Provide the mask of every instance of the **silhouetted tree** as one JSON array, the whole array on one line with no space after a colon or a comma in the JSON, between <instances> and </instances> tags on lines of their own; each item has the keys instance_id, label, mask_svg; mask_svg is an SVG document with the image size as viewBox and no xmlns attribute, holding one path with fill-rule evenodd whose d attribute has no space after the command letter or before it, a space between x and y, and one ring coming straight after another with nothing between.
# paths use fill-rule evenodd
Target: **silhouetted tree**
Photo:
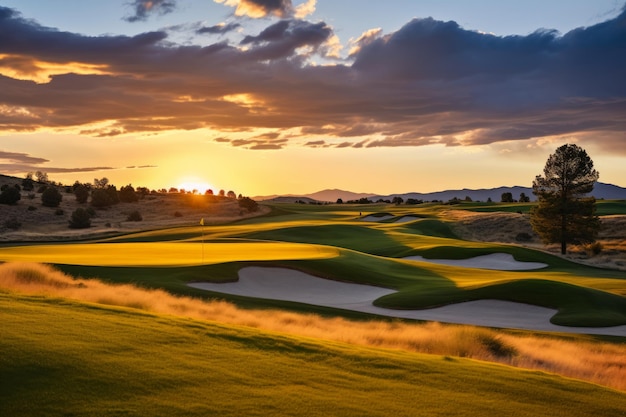
<instances>
[{"instance_id":1,"label":"silhouetted tree","mask_svg":"<svg viewBox=\"0 0 626 417\"><path fill-rule=\"evenodd\" d=\"M525 202L523 203L530 202L530 197L528 196L523 192L520 195L519 202Z\"/></svg>"},{"instance_id":2,"label":"silhouetted tree","mask_svg":"<svg viewBox=\"0 0 626 417\"><path fill-rule=\"evenodd\" d=\"M94 178L94 186L95 188L104 189L106 188L109 182L108 178L104 177L100 179L96 178Z\"/></svg>"},{"instance_id":3,"label":"silhouetted tree","mask_svg":"<svg viewBox=\"0 0 626 417\"><path fill-rule=\"evenodd\" d=\"M339 197L336 201L336 204L343 204L343 200L340 198Z\"/></svg>"},{"instance_id":4,"label":"silhouetted tree","mask_svg":"<svg viewBox=\"0 0 626 417\"><path fill-rule=\"evenodd\" d=\"M501 194L501 202L506 203L510 203L514 202L514 200L511 192L506 192Z\"/></svg>"},{"instance_id":5,"label":"silhouetted tree","mask_svg":"<svg viewBox=\"0 0 626 417\"><path fill-rule=\"evenodd\" d=\"M391 200L392 204L401 205L404 201L402 197L396 196Z\"/></svg>"},{"instance_id":6,"label":"silhouetted tree","mask_svg":"<svg viewBox=\"0 0 626 417\"><path fill-rule=\"evenodd\" d=\"M226 195L229 198L236 199L236 193L233 191L228 191Z\"/></svg>"},{"instance_id":7,"label":"silhouetted tree","mask_svg":"<svg viewBox=\"0 0 626 417\"><path fill-rule=\"evenodd\" d=\"M122 202L134 202L138 201L138 198L134 188L133 188L131 184L130 184L126 186L122 186L119 192L119 200Z\"/></svg>"},{"instance_id":8,"label":"silhouetted tree","mask_svg":"<svg viewBox=\"0 0 626 417\"><path fill-rule=\"evenodd\" d=\"M41 196L42 201L42 205L48 207L58 207L58 206L62 200L62 195L56 187L48 187L43 192Z\"/></svg>"},{"instance_id":9,"label":"silhouetted tree","mask_svg":"<svg viewBox=\"0 0 626 417\"><path fill-rule=\"evenodd\" d=\"M36 171L35 176L37 180L37 182L44 183L49 183L48 174L42 171Z\"/></svg>"},{"instance_id":10,"label":"silhouetted tree","mask_svg":"<svg viewBox=\"0 0 626 417\"><path fill-rule=\"evenodd\" d=\"M93 207L100 208L111 206L113 202L107 190L101 188L97 188L91 191L91 204Z\"/></svg>"},{"instance_id":11,"label":"silhouetted tree","mask_svg":"<svg viewBox=\"0 0 626 417\"><path fill-rule=\"evenodd\" d=\"M531 225L535 231L545 243L561 243L561 254L566 254L567 243L578 244L594 243L600 228L600 221L596 213L595 198L585 196L592 191L595 183L599 179L599 174L594 168L593 162L584 149L574 144L567 144L558 148L555 153L550 155L544 168L544 176L538 175L533 182L533 192L538 198L538 203L531 211Z\"/></svg>"}]
</instances>

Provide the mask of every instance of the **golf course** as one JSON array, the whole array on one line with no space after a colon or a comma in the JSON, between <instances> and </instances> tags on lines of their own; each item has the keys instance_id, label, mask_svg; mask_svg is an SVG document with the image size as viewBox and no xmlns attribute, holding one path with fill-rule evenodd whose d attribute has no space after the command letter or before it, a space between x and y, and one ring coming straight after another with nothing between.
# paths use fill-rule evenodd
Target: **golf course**
<instances>
[{"instance_id":1,"label":"golf course","mask_svg":"<svg viewBox=\"0 0 626 417\"><path fill-rule=\"evenodd\" d=\"M413 206L382 204L342 204L314 205L274 203L259 216L220 224L200 225L200 217L192 224L61 241L4 242L0 251L0 310L4 319L0 350L0 413L4 415L296 415L400 415L622 415L626 407L626 272L578 262L536 246L464 239L458 221L459 212L511 214L505 204L448 206L432 203ZM605 216L624 214L626 202L598 203Z\"/></svg>"}]
</instances>

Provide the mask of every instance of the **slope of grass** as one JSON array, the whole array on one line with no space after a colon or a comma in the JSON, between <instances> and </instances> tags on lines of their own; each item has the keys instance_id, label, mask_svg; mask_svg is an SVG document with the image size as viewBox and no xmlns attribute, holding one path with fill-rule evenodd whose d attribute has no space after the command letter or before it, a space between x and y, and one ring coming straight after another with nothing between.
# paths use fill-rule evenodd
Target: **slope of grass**
<instances>
[{"instance_id":1,"label":"slope of grass","mask_svg":"<svg viewBox=\"0 0 626 417\"><path fill-rule=\"evenodd\" d=\"M422 415L492 416L583 415L621 416L626 408L626 396L620 392L539 372L533 372L468 360L371 349L185 319L151 315L125 310L52 299L0 294L0 310L4 319L0 350L0 415L47 415L206 416L304 415L311 416L405 416Z\"/></svg>"}]
</instances>

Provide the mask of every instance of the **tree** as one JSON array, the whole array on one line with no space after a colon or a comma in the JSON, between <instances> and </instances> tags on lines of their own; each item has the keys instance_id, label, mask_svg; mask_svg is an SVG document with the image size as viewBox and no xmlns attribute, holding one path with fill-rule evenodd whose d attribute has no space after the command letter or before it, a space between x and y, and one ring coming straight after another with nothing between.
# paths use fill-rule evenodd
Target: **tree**
<instances>
[{"instance_id":1,"label":"tree","mask_svg":"<svg viewBox=\"0 0 626 417\"><path fill-rule=\"evenodd\" d=\"M567 144L558 148L555 153L549 156L544 169L544 176L538 175L533 182L533 193L538 197L538 203L531 211L531 225L535 231L545 243L561 243L561 254L566 254L567 243L578 244L594 243L600 227L600 221L596 213L595 197L586 197L593 189L595 183L599 177L599 173L594 169L593 162L584 149L574 144Z\"/></svg>"},{"instance_id":2,"label":"tree","mask_svg":"<svg viewBox=\"0 0 626 417\"><path fill-rule=\"evenodd\" d=\"M530 202L530 197L528 196L523 192L520 194L519 201L520 202L525 203Z\"/></svg>"},{"instance_id":3,"label":"tree","mask_svg":"<svg viewBox=\"0 0 626 417\"><path fill-rule=\"evenodd\" d=\"M229 198L236 199L236 193L233 191L228 191L227 193L227 197Z\"/></svg>"},{"instance_id":4,"label":"tree","mask_svg":"<svg viewBox=\"0 0 626 417\"><path fill-rule=\"evenodd\" d=\"M108 178L104 177L100 179L96 178L94 178L94 187L103 189L106 188L109 182Z\"/></svg>"},{"instance_id":5,"label":"tree","mask_svg":"<svg viewBox=\"0 0 626 417\"><path fill-rule=\"evenodd\" d=\"M42 183L48 183L49 181L48 174L42 171L36 171L35 175L37 179L37 182Z\"/></svg>"},{"instance_id":6,"label":"tree","mask_svg":"<svg viewBox=\"0 0 626 417\"><path fill-rule=\"evenodd\" d=\"M43 192L41 196L42 205L48 207L58 207L62 199L62 195L56 187L47 187Z\"/></svg>"},{"instance_id":7,"label":"tree","mask_svg":"<svg viewBox=\"0 0 626 417\"><path fill-rule=\"evenodd\" d=\"M250 198L248 197L244 197L238 200L238 202L240 208L245 209L249 212L254 212L258 211L258 203Z\"/></svg>"},{"instance_id":8,"label":"tree","mask_svg":"<svg viewBox=\"0 0 626 417\"><path fill-rule=\"evenodd\" d=\"M501 202L506 203L510 203L514 202L514 200L511 192L506 192L501 194Z\"/></svg>"},{"instance_id":9,"label":"tree","mask_svg":"<svg viewBox=\"0 0 626 417\"><path fill-rule=\"evenodd\" d=\"M130 183L129 185L121 187L119 193L119 200L122 202L134 202L138 201L138 198L134 188Z\"/></svg>"}]
</instances>

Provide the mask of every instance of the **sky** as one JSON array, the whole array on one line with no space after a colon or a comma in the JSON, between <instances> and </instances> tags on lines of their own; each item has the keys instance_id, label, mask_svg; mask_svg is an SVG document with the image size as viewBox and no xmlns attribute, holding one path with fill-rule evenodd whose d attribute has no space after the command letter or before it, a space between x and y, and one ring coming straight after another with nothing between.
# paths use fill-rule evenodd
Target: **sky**
<instances>
[{"instance_id":1,"label":"sky","mask_svg":"<svg viewBox=\"0 0 626 417\"><path fill-rule=\"evenodd\" d=\"M0 0L0 173L22 177L29 172L45 171L51 180L69 184L105 177L116 186L228 190L244 195L303 194L333 188L380 194L531 185L551 153L562 144L574 143L585 149L593 161L602 181L626 187L626 8L623 0L472 0L97 0Z\"/></svg>"}]
</instances>

